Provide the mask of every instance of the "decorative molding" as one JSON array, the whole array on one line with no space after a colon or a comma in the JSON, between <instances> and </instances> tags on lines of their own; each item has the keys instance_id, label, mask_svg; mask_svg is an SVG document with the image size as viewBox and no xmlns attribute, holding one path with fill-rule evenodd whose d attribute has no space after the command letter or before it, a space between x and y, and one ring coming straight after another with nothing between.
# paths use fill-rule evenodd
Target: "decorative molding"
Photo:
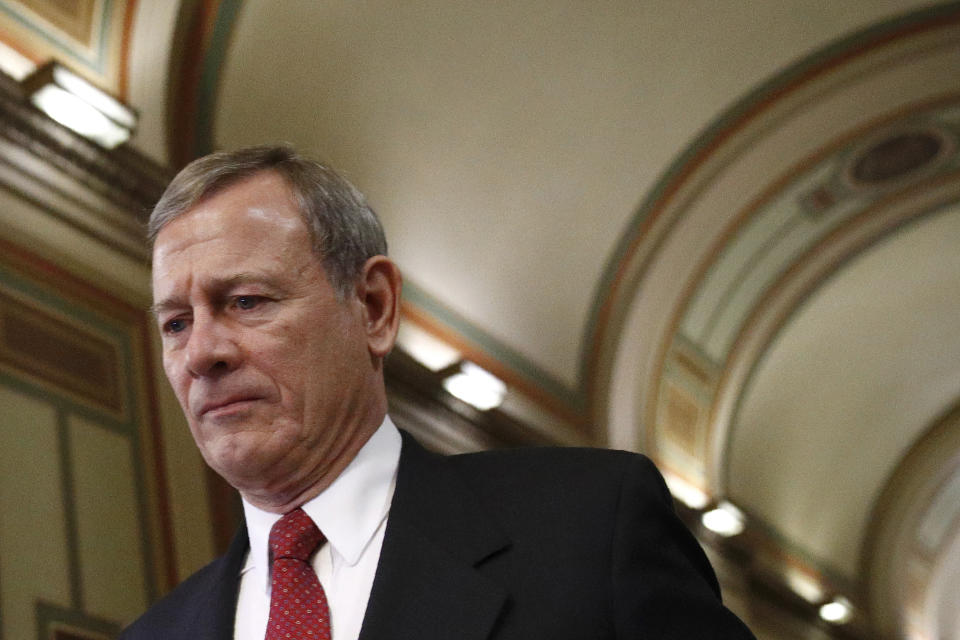
<instances>
[{"instance_id":1,"label":"decorative molding","mask_svg":"<svg viewBox=\"0 0 960 640\"><path fill-rule=\"evenodd\" d=\"M407 429L422 439L428 446L447 453L455 453L500 447L549 444L556 441L548 434L537 432L505 412L497 409L481 412L455 398L442 388L442 374L429 370L401 350L395 350L385 361L385 375L390 403L390 412L399 426Z\"/></svg>"},{"instance_id":2,"label":"decorative molding","mask_svg":"<svg viewBox=\"0 0 960 640\"><path fill-rule=\"evenodd\" d=\"M884 237L906 221L952 200L953 188L944 185L954 182L960 161L953 142L956 125L940 116L955 111L960 103L960 95L951 94L912 105L859 127L799 161L783 175L772 177L768 186L733 216L703 257L679 300L664 336L650 382L655 388L664 383L678 341L704 363L717 368L718 377L709 393L713 401L704 428L710 431L711 450L706 452L707 484L721 494L726 486L721 460L729 442L733 398L748 382L741 374L744 358L760 358L758 336L768 330L772 309L777 309L779 327L798 307L781 305L780 292L793 286L784 283L800 272L818 267L819 278L807 283L807 292L822 283L843 261L870 246L873 237ZM875 142L897 132L922 126L941 131L949 150L926 170L858 193L851 187L829 186L842 183L847 166L865 147L863 140ZM809 183L809 176L821 176L814 184L831 189L830 204L817 212L815 220L802 220L809 215L803 197L794 203L794 185ZM759 283L750 296L741 296L741 310L733 312L740 319L728 327L720 349L715 346L716 316L729 312L732 302L745 288L749 276ZM725 259L733 265L734 276L719 295L714 295L715 307L694 309ZM754 254L735 256L738 241L755 227L768 233L752 243ZM758 254L769 253L780 244L791 247L777 265L760 271ZM659 427L658 402L648 405L648 422ZM691 317L697 313L710 319L698 325ZM772 214L786 219L763 225ZM656 442L657 435L647 433L647 442ZM799 306L803 298L794 298L792 303Z\"/></svg>"},{"instance_id":3,"label":"decorative molding","mask_svg":"<svg viewBox=\"0 0 960 640\"><path fill-rule=\"evenodd\" d=\"M165 477L155 398L149 391L153 368L148 335L150 319L146 311L139 309L88 282L82 280L22 248L0 238L0 314L4 315L4 325L12 318L30 325L26 330L27 340L55 339L39 349L51 357L37 359L34 348L25 353L26 344L4 345L4 361L13 361L0 368L6 384L54 405L61 417L61 438L66 438L66 415L84 419L128 440L133 461L137 517L141 531L141 546L145 575L145 597L148 601L177 584L170 508ZM83 603L74 565L70 571L74 606L80 607ZM0 332L4 337L17 339L25 329L11 335L3 325ZM74 361L67 371L58 371L65 357ZM67 456L60 461L68 471L72 463ZM72 491L71 481L64 477L66 494ZM100 383L114 388L101 390L93 388ZM76 544L76 530L72 530L71 546ZM61 455L68 456L64 440ZM69 509L72 501L67 498L64 505Z\"/></svg>"},{"instance_id":4,"label":"decorative molding","mask_svg":"<svg viewBox=\"0 0 960 640\"><path fill-rule=\"evenodd\" d=\"M508 347L481 332L423 292L404 283L404 299L401 304L403 320L416 326L458 350L464 358L486 369L504 381L508 387L508 394L500 410L502 414L513 413L518 424L525 424L526 428L541 432L553 443L584 444L597 438L596 428L588 423L583 408L576 404L576 393L561 390L562 385L528 363ZM527 363L516 367L509 365L516 362Z\"/></svg>"},{"instance_id":5,"label":"decorative molding","mask_svg":"<svg viewBox=\"0 0 960 640\"><path fill-rule=\"evenodd\" d=\"M146 262L148 258L143 229L149 211L161 194L172 175L132 148L122 146L109 151L63 127L35 108L24 96L19 85L6 75L0 74L0 184L87 233L116 247L128 255Z\"/></svg>"},{"instance_id":6,"label":"decorative molding","mask_svg":"<svg viewBox=\"0 0 960 640\"><path fill-rule=\"evenodd\" d=\"M656 406L655 428L648 430L648 449L655 458L685 480L697 486L704 487L709 486L704 462L707 458L710 430L709 416L720 372L719 368L691 342L678 334L674 338L664 364Z\"/></svg>"},{"instance_id":7,"label":"decorative molding","mask_svg":"<svg viewBox=\"0 0 960 640\"><path fill-rule=\"evenodd\" d=\"M121 627L117 623L86 614L78 610L65 608L43 601L39 601L35 604L37 627L37 640L109 640L116 637L121 632Z\"/></svg>"},{"instance_id":8,"label":"decorative molding","mask_svg":"<svg viewBox=\"0 0 960 640\"><path fill-rule=\"evenodd\" d=\"M181 53L171 61L171 81L168 104L169 155L175 167L180 167L192 160L216 150L213 135L220 79L230 38L242 4L241 0L197 0L183 5L174 38L174 50Z\"/></svg>"},{"instance_id":9,"label":"decorative molding","mask_svg":"<svg viewBox=\"0 0 960 640\"><path fill-rule=\"evenodd\" d=\"M137 0L74 0L70 2L54 2L38 0L8 0L0 4L0 32L5 43L21 55L39 65L54 59L62 62L97 86L124 99L127 86L127 66L130 44L130 30Z\"/></svg>"},{"instance_id":10,"label":"decorative molding","mask_svg":"<svg viewBox=\"0 0 960 640\"><path fill-rule=\"evenodd\" d=\"M544 404L551 404L566 418L582 417L584 406L576 389L534 364L520 352L476 326L415 283L405 280L403 285L404 311L411 320L426 330L450 342L456 347L471 351L474 355L487 361L484 366L496 370L497 375L525 389L527 394L537 398Z\"/></svg>"},{"instance_id":11,"label":"decorative molding","mask_svg":"<svg viewBox=\"0 0 960 640\"><path fill-rule=\"evenodd\" d=\"M73 322L8 291L0 284L0 365L11 367L26 375L38 378L71 394L77 395L121 420L127 411L120 382L124 377L119 347L93 332L86 326Z\"/></svg>"},{"instance_id":12,"label":"decorative molding","mask_svg":"<svg viewBox=\"0 0 960 640\"><path fill-rule=\"evenodd\" d=\"M729 209L694 206L715 195L714 187L749 153L777 134L782 145L790 121L816 109L816 104L896 64L919 64L923 70L942 68L921 65L941 52L940 64L956 58L960 3L952 2L870 28L818 52L777 76L726 112L672 164L630 224L598 290L582 357L592 410L599 420L642 435L631 440L625 435L615 445L641 447L672 472L718 498L726 497L725 457L737 401L754 367L777 331L808 295L846 261L906 224L957 199L957 87L954 77L944 77L909 102L911 94L899 94L888 103L878 101L870 113L850 112L849 122L839 121L817 150L807 137L795 162L787 144L780 156L784 163L756 182L722 183L728 189L739 189L738 196L722 201ZM683 324L691 301L738 234L778 198L793 198L792 190L818 167L830 176L805 191L795 222L768 227L774 236L748 245L757 251L772 251L778 241L807 230L802 225L820 224L819 233L793 249L744 302L747 313L724 323L719 316L760 262L756 255L745 260L704 316L708 336L723 325L733 338L709 346ZM869 617L863 615L864 589L806 549L791 548L779 531L750 516L747 532L733 542L713 542L736 546L755 564L760 581L786 591L784 576L789 567L816 576L822 586L850 595L861 614L848 628L851 636L871 637ZM891 180L874 184L853 184L845 179L847 167L902 131L936 131L940 143L936 153L921 154L913 167L892 168ZM712 213L717 230L706 251L683 253L670 234L705 222L707 215L691 220L691 211ZM683 258L690 269L677 276L669 296L650 273L662 276ZM699 440L688 435L691 426L704 432L703 458L692 454ZM677 343L697 357L677 359ZM643 348L628 349L624 343L643 340ZM636 309L662 306L644 316ZM666 260L664 246L675 250Z\"/></svg>"},{"instance_id":13,"label":"decorative molding","mask_svg":"<svg viewBox=\"0 0 960 640\"><path fill-rule=\"evenodd\" d=\"M870 605L881 630L893 636L926 638L951 637L930 626L938 619L950 619L937 609L943 604L930 600L929 592L937 564L946 563L947 555L960 539L960 504L955 497L960 487L960 395L957 402L934 421L914 443L889 478L874 506L871 519L881 525L870 530L864 543L861 559ZM947 591L951 597L956 591Z\"/></svg>"},{"instance_id":14,"label":"decorative molding","mask_svg":"<svg viewBox=\"0 0 960 640\"><path fill-rule=\"evenodd\" d=\"M871 70L864 68L873 57L882 58L915 47L914 55L925 53L932 44L948 42L960 21L960 2L949 2L914 12L871 26L828 45L774 76L726 110L674 160L647 196L625 229L598 285L582 346L580 379L584 381L591 411L598 422L609 423L609 408L606 397L612 385L618 347L637 291L664 239L673 229L686 206L700 195L704 186L761 136L775 129L777 123L797 112L798 102L809 103L823 97L822 92L835 87L843 74L859 76Z\"/></svg>"}]
</instances>

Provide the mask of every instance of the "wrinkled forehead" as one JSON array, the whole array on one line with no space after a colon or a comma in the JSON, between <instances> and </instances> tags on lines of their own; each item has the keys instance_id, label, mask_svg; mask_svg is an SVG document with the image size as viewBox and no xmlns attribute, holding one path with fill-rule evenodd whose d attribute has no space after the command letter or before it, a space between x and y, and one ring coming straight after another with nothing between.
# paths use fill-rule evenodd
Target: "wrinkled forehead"
<instances>
[{"instance_id":1,"label":"wrinkled forehead","mask_svg":"<svg viewBox=\"0 0 960 640\"><path fill-rule=\"evenodd\" d=\"M192 216L196 222L202 222L191 214L217 208L228 216L260 212L265 216L275 216L279 213L284 214L278 217L292 224L297 216L309 233L310 224L303 210L303 205L287 179L279 172L267 169L225 183L212 185L202 194L192 194L182 208L177 207L172 211L163 212L163 205L158 203L159 213L155 211L153 215L157 216L158 220L151 220L151 224L159 224L152 245L156 244L167 227L185 218Z\"/></svg>"},{"instance_id":2,"label":"wrinkled forehead","mask_svg":"<svg viewBox=\"0 0 960 640\"><path fill-rule=\"evenodd\" d=\"M181 280L187 275L208 276L243 265L250 268L297 269L316 260L308 229L292 200L286 196L286 190L278 191L279 185L268 180L235 187L203 202L167 223L157 234L153 249L153 286L155 294L172 280Z\"/></svg>"}]
</instances>

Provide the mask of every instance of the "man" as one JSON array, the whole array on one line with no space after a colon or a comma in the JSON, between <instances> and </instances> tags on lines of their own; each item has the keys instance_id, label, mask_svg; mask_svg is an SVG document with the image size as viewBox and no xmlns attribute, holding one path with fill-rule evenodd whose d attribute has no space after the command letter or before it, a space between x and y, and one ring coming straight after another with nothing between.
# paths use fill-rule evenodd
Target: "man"
<instances>
[{"instance_id":1,"label":"man","mask_svg":"<svg viewBox=\"0 0 960 640\"><path fill-rule=\"evenodd\" d=\"M383 229L359 193L329 169L300 158L290 149L261 147L208 156L189 165L172 182L151 215L155 312L162 336L164 367L205 460L242 494L246 522L227 554L188 579L123 633L126 639L331 637L335 639L752 638L749 632L720 602L717 581L701 549L675 516L663 481L648 459L624 452L548 449L443 457L428 453L406 434L401 435L388 417L382 364L397 336L401 275L387 256Z\"/></svg>"}]
</instances>

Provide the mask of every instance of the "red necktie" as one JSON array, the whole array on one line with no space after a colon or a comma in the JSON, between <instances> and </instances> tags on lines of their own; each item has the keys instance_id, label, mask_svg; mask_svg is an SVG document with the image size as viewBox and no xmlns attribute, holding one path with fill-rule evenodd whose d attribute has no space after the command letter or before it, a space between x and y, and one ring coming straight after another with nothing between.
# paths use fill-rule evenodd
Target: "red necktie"
<instances>
[{"instance_id":1,"label":"red necktie","mask_svg":"<svg viewBox=\"0 0 960 640\"><path fill-rule=\"evenodd\" d=\"M269 542L273 555L271 600L269 617L265 640L308 639L331 640L329 610L325 593L313 569L309 563L309 558L324 541L324 536L306 513L298 508L282 517L271 529Z\"/></svg>"}]
</instances>

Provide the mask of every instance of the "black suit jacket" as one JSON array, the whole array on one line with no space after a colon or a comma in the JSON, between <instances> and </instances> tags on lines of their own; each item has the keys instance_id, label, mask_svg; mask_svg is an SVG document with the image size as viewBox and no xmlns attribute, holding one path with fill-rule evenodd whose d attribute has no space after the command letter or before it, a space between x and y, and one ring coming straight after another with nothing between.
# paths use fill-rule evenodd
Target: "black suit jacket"
<instances>
[{"instance_id":1,"label":"black suit jacket","mask_svg":"<svg viewBox=\"0 0 960 640\"><path fill-rule=\"evenodd\" d=\"M637 638L660 639L753 638L744 625L721 604L716 578L697 542L673 513L672 500L655 466L643 456L621 452L577 449L536 449L493 452L446 457L429 453L404 433L398 478L378 566L360 636L361 640L411 639L422 640L496 640ZM124 640L230 640L240 572L247 547L245 531L239 533L226 555L197 572L120 635Z\"/></svg>"}]
</instances>

